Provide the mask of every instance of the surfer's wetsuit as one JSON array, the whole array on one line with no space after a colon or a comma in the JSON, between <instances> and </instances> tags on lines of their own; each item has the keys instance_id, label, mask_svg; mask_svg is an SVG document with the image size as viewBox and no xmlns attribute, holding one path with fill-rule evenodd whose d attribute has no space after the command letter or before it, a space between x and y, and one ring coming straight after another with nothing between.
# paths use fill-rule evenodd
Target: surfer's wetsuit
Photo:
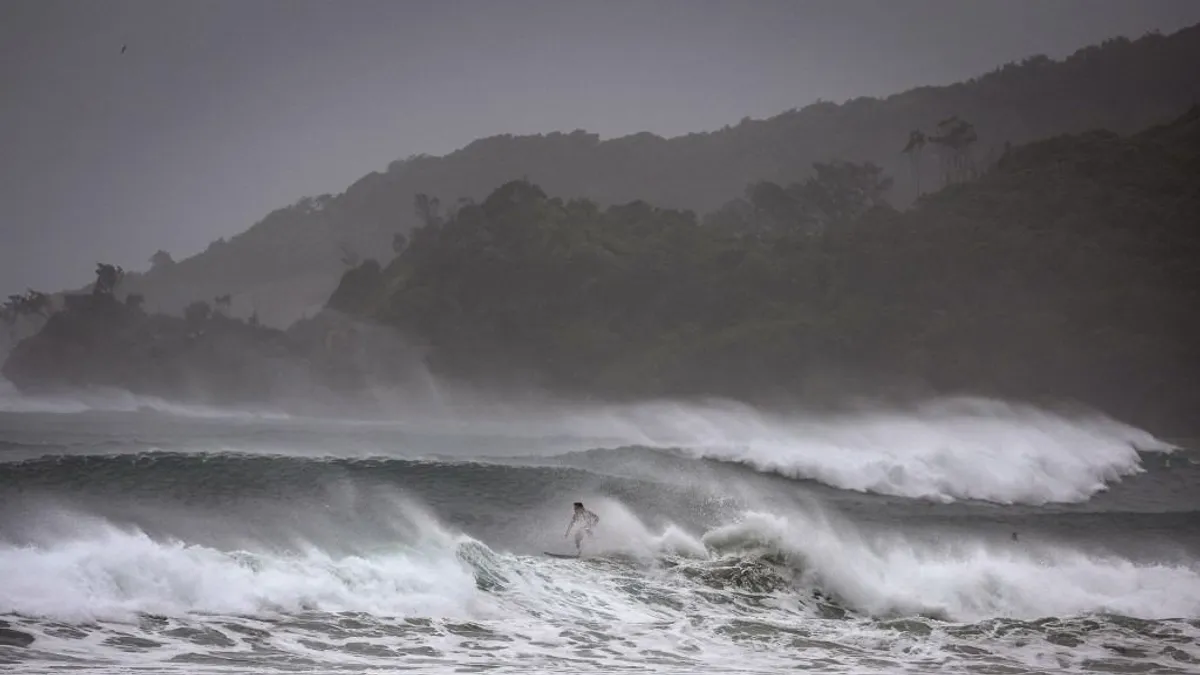
<instances>
[{"instance_id":1,"label":"surfer's wetsuit","mask_svg":"<svg viewBox=\"0 0 1200 675\"><path fill-rule=\"evenodd\" d=\"M584 536L593 536L592 528L599 522L599 517L591 511L581 507L576 509L572 519L568 527L568 533L578 523L582 520L583 526L576 530L574 539L577 549L581 550L581 543Z\"/></svg>"}]
</instances>

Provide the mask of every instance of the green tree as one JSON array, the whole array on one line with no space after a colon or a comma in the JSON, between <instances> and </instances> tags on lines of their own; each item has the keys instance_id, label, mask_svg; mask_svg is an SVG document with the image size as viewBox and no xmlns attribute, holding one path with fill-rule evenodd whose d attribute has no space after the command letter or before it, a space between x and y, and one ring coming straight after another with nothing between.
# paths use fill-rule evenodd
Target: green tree
<instances>
[{"instance_id":1,"label":"green tree","mask_svg":"<svg viewBox=\"0 0 1200 675\"><path fill-rule=\"evenodd\" d=\"M805 230L814 223L815 219L806 207L806 203L799 191L785 188L771 181L758 181L746 187L745 198L753 209L754 218L758 225L757 229L775 232L792 232Z\"/></svg>"},{"instance_id":2,"label":"green tree","mask_svg":"<svg viewBox=\"0 0 1200 675\"><path fill-rule=\"evenodd\" d=\"M436 227L442 223L440 200L436 197L431 197L424 193L418 193L414 198L413 208L415 213L421 224L427 227Z\"/></svg>"},{"instance_id":3,"label":"green tree","mask_svg":"<svg viewBox=\"0 0 1200 675\"><path fill-rule=\"evenodd\" d=\"M47 294L29 289L24 295L16 294L10 295L5 303L0 306L0 322L8 324L11 338L16 339L18 325L23 317L39 316L44 318L49 314L51 307L51 299Z\"/></svg>"},{"instance_id":4,"label":"green tree","mask_svg":"<svg viewBox=\"0 0 1200 675\"><path fill-rule=\"evenodd\" d=\"M108 297L112 297L124 277L125 273L121 267L110 264L102 263L98 263L96 270L96 280L93 287L93 295Z\"/></svg>"},{"instance_id":5,"label":"green tree","mask_svg":"<svg viewBox=\"0 0 1200 675\"><path fill-rule=\"evenodd\" d=\"M208 321L212 314L212 308L207 302L200 300L191 303L184 308L184 317L186 321L194 327L198 327Z\"/></svg>"},{"instance_id":6,"label":"green tree","mask_svg":"<svg viewBox=\"0 0 1200 675\"><path fill-rule=\"evenodd\" d=\"M174 264L175 262L170 254L164 250L160 249L150 257L151 269L156 269L168 267Z\"/></svg>"},{"instance_id":7,"label":"green tree","mask_svg":"<svg viewBox=\"0 0 1200 675\"><path fill-rule=\"evenodd\" d=\"M823 225L846 222L861 216L871 208L886 204L886 195L892 185L892 179L884 174L881 168L869 162L860 164L851 162L838 161L814 164L815 175L803 183L798 190L800 198L815 212L820 214L818 218Z\"/></svg>"}]
</instances>

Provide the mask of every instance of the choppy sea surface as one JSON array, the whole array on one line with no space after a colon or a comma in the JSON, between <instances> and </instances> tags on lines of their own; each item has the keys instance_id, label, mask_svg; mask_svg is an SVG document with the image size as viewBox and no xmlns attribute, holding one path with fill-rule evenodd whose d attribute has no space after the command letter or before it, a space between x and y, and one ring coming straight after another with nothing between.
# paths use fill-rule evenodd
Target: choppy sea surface
<instances>
[{"instance_id":1,"label":"choppy sea surface","mask_svg":"<svg viewBox=\"0 0 1200 675\"><path fill-rule=\"evenodd\" d=\"M938 401L902 410L769 414L728 402L493 407L361 421L179 406L137 397L31 398L0 389L0 669L23 673L92 672L264 673L277 672L775 672L798 669L826 673L1200 673L1200 453L1096 414L1067 414L985 400ZM574 550L564 535L574 501L582 501L602 519L578 560L545 556Z\"/></svg>"}]
</instances>

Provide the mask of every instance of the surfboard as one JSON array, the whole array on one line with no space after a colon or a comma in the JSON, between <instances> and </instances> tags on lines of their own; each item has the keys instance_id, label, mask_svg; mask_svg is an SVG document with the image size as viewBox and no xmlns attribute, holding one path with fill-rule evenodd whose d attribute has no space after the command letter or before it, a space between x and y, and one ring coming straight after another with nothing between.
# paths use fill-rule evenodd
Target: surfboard
<instances>
[{"instance_id":1,"label":"surfboard","mask_svg":"<svg viewBox=\"0 0 1200 675\"><path fill-rule=\"evenodd\" d=\"M575 559L580 556L576 554L565 554L550 552L543 552L548 556L556 558L567 559Z\"/></svg>"}]
</instances>

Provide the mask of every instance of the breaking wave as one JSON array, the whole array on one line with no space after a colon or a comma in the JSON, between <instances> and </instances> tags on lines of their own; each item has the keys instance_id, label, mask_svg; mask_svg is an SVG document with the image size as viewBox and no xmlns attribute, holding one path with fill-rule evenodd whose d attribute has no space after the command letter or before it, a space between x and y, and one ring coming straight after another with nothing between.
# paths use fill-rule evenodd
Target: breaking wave
<instances>
[{"instance_id":1,"label":"breaking wave","mask_svg":"<svg viewBox=\"0 0 1200 675\"><path fill-rule=\"evenodd\" d=\"M865 534L852 524L827 514L775 514L750 511L738 522L714 528L702 537L710 551L732 555L761 555L778 558L797 572L804 585L835 597L846 606L875 617L919 615L969 623L995 617L1033 619L1041 617L1112 614L1152 619L1200 616L1200 571L1184 564L1138 563L1115 556L1093 554L1063 545L989 541L978 537L947 537L945 541L918 540L899 534Z\"/></svg>"},{"instance_id":2,"label":"breaking wave","mask_svg":"<svg viewBox=\"0 0 1200 675\"><path fill-rule=\"evenodd\" d=\"M790 478L816 481L839 489L937 501L980 500L1004 504L1082 503L1115 482L1142 472L1141 452L1171 452L1174 448L1146 432L1096 414L1072 416L989 400L957 399L901 410L872 410L823 415L800 411L784 416L728 402L689 404L661 402L618 406L563 405L539 409L519 407L464 419L453 412L410 414L385 422L338 422L341 443L289 452L286 446L223 445L222 450L252 454L388 456L398 451L394 434L426 434L426 446L456 447L480 448L481 438L498 453L503 447L535 457L553 457L594 448L638 447L677 452L689 457L738 464ZM98 401L17 398L22 406L65 412L87 410L151 410L194 417L257 417L264 425L279 421L265 413L234 412L176 405L126 394L122 397ZM334 422L287 418L290 431L334 427ZM11 397L0 395L0 411L13 406ZM219 449L200 445L194 448L201 453Z\"/></svg>"},{"instance_id":3,"label":"breaking wave","mask_svg":"<svg viewBox=\"0 0 1200 675\"><path fill-rule=\"evenodd\" d=\"M649 447L678 449L688 456L747 465L759 471L779 474L790 478L814 480L841 489L947 502L959 499L1032 504L1085 501L1111 483L1142 471L1139 452L1170 452L1172 447L1141 430L1098 415L1070 417L1034 408L986 400L963 399L929 404L905 411L883 410L820 416L802 413L787 417L759 412L746 406L727 404L702 407L661 404L614 411L608 419L631 442Z\"/></svg>"},{"instance_id":4,"label":"breaking wave","mask_svg":"<svg viewBox=\"0 0 1200 675\"><path fill-rule=\"evenodd\" d=\"M149 534L139 528L69 511L39 516L42 523L20 541L0 541L0 613L52 618L60 621L131 620L142 614L173 616L204 614L259 616L307 612L363 612L382 617L430 617L459 620L504 618L506 612L535 616L549 605L571 605L544 577L547 559L494 551L483 543L442 526L422 508L406 504L391 511L401 523L391 536L351 550L300 540L283 547L263 540L235 550ZM853 524L830 514L747 512L698 536L672 523L650 528L619 500L604 498L592 503L605 526L589 546L589 556L625 562L632 574L658 576L663 592L687 592L666 569L693 570L703 576L718 568L765 561L770 579L757 586L800 597L830 597L847 610L871 617L921 616L968 622L998 617L1022 619L1104 613L1151 619L1200 616L1200 571L1183 565L1140 563L1051 544L1000 543L975 537L956 537L943 542L861 531ZM596 602L627 605L625 613L648 613L623 593L595 598Z\"/></svg>"}]
</instances>

